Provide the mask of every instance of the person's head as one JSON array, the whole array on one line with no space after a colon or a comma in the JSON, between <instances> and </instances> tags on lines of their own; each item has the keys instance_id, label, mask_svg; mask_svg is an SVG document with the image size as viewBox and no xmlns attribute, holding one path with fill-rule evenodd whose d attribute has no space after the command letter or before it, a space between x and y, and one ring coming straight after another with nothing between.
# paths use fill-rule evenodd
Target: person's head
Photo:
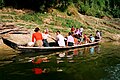
<instances>
[{"instance_id":1,"label":"person's head","mask_svg":"<svg viewBox=\"0 0 120 80\"><path fill-rule=\"evenodd\" d=\"M49 31L48 28L44 29L46 30L46 35Z\"/></svg>"},{"instance_id":2,"label":"person's head","mask_svg":"<svg viewBox=\"0 0 120 80\"><path fill-rule=\"evenodd\" d=\"M81 28L83 27L82 25Z\"/></svg>"},{"instance_id":3,"label":"person's head","mask_svg":"<svg viewBox=\"0 0 120 80\"><path fill-rule=\"evenodd\" d=\"M72 35L70 31L68 34L68 35Z\"/></svg>"},{"instance_id":4,"label":"person's head","mask_svg":"<svg viewBox=\"0 0 120 80\"><path fill-rule=\"evenodd\" d=\"M76 32L77 31L80 29L76 28Z\"/></svg>"},{"instance_id":5,"label":"person's head","mask_svg":"<svg viewBox=\"0 0 120 80\"><path fill-rule=\"evenodd\" d=\"M61 33L60 32L59 29L56 33L57 35Z\"/></svg>"},{"instance_id":6,"label":"person's head","mask_svg":"<svg viewBox=\"0 0 120 80\"><path fill-rule=\"evenodd\" d=\"M48 33L45 29L43 33L48 34Z\"/></svg>"},{"instance_id":7,"label":"person's head","mask_svg":"<svg viewBox=\"0 0 120 80\"><path fill-rule=\"evenodd\" d=\"M92 34L89 35L92 36Z\"/></svg>"},{"instance_id":8,"label":"person's head","mask_svg":"<svg viewBox=\"0 0 120 80\"><path fill-rule=\"evenodd\" d=\"M38 27L37 28L36 27L34 31L37 32L40 30Z\"/></svg>"},{"instance_id":9,"label":"person's head","mask_svg":"<svg viewBox=\"0 0 120 80\"><path fill-rule=\"evenodd\" d=\"M99 32L97 29L96 33Z\"/></svg>"}]
</instances>

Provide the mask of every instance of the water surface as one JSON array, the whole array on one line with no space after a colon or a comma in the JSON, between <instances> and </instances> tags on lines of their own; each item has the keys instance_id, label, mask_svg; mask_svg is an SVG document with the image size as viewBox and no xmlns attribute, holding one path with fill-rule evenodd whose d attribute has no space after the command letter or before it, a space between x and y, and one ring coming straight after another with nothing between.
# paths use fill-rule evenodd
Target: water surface
<instances>
[{"instance_id":1,"label":"water surface","mask_svg":"<svg viewBox=\"0 0 120 80\"><path fill-rule=\"evenodd\" d=\"M14 56L9 59L5 59L1 60L1 62L10 61L9 63L0 65L0 80L120 80L120 47L119 42L117 43L113 43L109 42L107 43L103 43L100 45L83 48L60 52L52 53L48 55L41 55L37 53L32 53L22 54ZM12 54L14 52L13 50ZM0 51L2 51L1 49Z\"/></svg>"}]
</instances>

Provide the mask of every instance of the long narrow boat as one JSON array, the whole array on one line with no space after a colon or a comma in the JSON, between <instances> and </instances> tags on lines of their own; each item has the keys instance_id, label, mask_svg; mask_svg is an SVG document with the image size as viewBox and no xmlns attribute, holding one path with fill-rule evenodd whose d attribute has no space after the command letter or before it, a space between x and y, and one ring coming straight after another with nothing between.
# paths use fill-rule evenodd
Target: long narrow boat
<instances>
[{"instance_id":1,"label":"long narrow boat","mask_svg":"<svg viewBox=\"0 0 120 80\"><path fill-rule=\"evenodd\" d=\"M4 43L5 44L10 47L16 50L23 52L52 52L59 51L72 49L77 48L85 47L97 45L99 42L99 41L91 43L84 44L72 46L58 47L59 46L45 47L29 47L25 45L17 44L14 42L8 39L2 37L2 39Z\"/></svg>"}]
</instances>

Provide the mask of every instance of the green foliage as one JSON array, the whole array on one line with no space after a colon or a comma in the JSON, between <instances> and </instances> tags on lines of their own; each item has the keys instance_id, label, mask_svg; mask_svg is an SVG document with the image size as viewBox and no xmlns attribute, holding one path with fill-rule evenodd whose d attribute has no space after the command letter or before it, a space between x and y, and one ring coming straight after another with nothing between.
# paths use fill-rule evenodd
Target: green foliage
<instances>
[{"instance_id":1,"label":"green foliage","mask_svg":"<svg viewBox=\"0 0 120 80\"><path fill-rule=\"evenodd\" d=\"M113 17L117 17L120 18L120 8L117 7L113 9L111 13L113 16Z\"/></svg>"},{"instance_id":2,"label":"green foliage","mask_svg":"<svg viewBox=\"0 0 120 80\"><path fill-rule=\"evenodd\" d=\"M20 15L20 19L31 22L32 21L37 23L38 24L42 24L42 19L38 16L41 14L26 14L21 16Z\"/></svg>"},{"instance_id":3,"label":"green foliage","mask_svg":"<svg viewBox=\"0 0 120 80\"><path fill-rule=\"evenodd\" d=\"M80 1L74 2L75 6L77 7L79 12L83 14L84 14L97 17L106 16L112 15L114 17L118 17L119 19L120 15L120 7L119 3L120 5L120 0L84 0Z\"/></svg>"},{"instance_id":4,"label":"green foliage","mask_svg":"<svg viewBox=\"0 0 120 80\"><path fill-rule=\"evenodd\" d=\"M54 8L59 10L60 11L65 12L70 4L74 4L80 13L87 15L98 17L104 16L108 16L111 15L111 16L119 18L120 16L120 0L0 0L0 8L4 7L5 6L10 6L14 8L21 8L21 9L25 8L30 9L41 12L48 11L50 7L51 8ZM67 14L70 16L71 14L68 12Z\"/></svg>"},{"instance_id":5,"label":"green foliage","mask_svg":"<svg viewBox=\"0 0 120 80\"><path fill-rule=\"evenodd\" d=\"M4 0L0 0L0 8L4 7Z\"/></svg>"}]
</instances>

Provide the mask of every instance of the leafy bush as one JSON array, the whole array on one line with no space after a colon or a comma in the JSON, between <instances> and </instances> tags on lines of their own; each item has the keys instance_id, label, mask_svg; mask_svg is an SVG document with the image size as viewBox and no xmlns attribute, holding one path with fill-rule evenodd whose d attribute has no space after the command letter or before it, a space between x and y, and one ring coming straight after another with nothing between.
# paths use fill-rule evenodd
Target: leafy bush
<instances>
[{"instance_id":1,"label":"leafy bush","mask_svg":"<svg viewBox=\"0 0 120 80\"><path fill-rule=\"evenodd\" d=\"M0 0L0 7L1 9L4 5L4 0Z\"/></svg>"}]
</instances>

